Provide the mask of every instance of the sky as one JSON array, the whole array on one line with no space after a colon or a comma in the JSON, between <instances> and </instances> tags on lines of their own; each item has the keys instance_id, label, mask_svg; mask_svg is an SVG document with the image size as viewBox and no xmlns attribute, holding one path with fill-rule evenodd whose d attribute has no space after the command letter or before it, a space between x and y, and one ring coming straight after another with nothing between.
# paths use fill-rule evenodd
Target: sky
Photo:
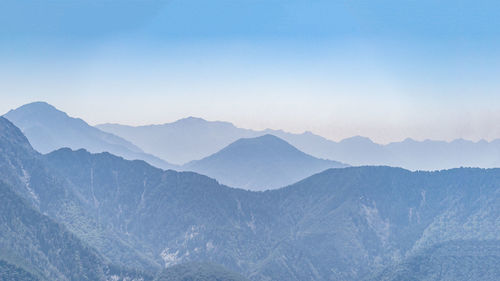
<instances>
[{"instance_id":1,"label":"sky","mask_svg":"<svg viewBox=\"0 0 500 281\"><path fill-rule=\"evenodd\" d=\"M500 33L500 1L428 0L307 0L120 0L0 0L0 113L32 101L46 101L66 112L94 124L109 122L136 125L165 123L189 116L228 121L240 127L256 129L273 128L298 133L308 131L336 140L356 135L366 136L382 144L407 138L450 140L457 138L475 140L500 138Z\"/></svg>"}]
</instances>

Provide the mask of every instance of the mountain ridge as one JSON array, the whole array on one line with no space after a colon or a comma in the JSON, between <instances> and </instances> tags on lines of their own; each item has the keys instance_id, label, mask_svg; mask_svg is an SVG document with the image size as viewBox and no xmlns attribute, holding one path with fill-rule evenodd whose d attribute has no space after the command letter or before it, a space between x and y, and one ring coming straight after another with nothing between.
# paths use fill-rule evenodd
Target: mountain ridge
<instances>
[{"instance_id":1,"label":"mountain ridge","mask_svg":"<svg viewBox=\"0 0 500 281\"><path fill-rule=\"evenodd\" d=\"M282 130L265 129L260 131L240 128L231 123L222 121L208 121L196 117L196 127L185 126L179 133L176 129L179 125L178 121L154 126L154 130L147 126L132 126L112 124L102 124L95 126L101 129L121 136L132 141L148 152L159 155L172 162L179 164L183 164L210 156L238 139L256 137L266 134L272 134L283 139L302 151L315 157L337 161L357 166L368 165L382 165L397 166L412 170L437 170L461 167L474 167L491 168L500 166L500 140L485 141L481 140L477 142L459 139L448 141L427 140L419 141L408 138L402 141L385 144L378 144L366 137L356 136L337 141L333 141L307 131L300 134L289 133ZM188 150L187 154L179 153Z\"/></svg>"},{"instance_id":2,"label":"mountain ridge","mask_svg":"<svg viewBox=\"0 0 500 281\"><path fill-rule=\"evenodd\" d=\"M218 152L200 160L193 161L183 166L183 169L193 171L210 176L218 180L223 184L236 187L253 190L275 189L294 183L302 179L329 168L341 168L349 166L342 163L334 161L315 158L299 150L291 145L287 142L271 134L266 134L261 136L253 138L243 138L236 141L227 146Z\"/></svg>"},{"instance_id":3,"label":"mountain ridge","mask_svg":"<svg viewBox=\"0 0 500 281\"><path fill-rule=\"evenodd\" d=\"M0 176L38 210L64 226L77 237L98 251L102 256L116 264L156 270L188 262L205 261L216 263L257 281L284 280L299 281L360 280L439 243L466 239L472 241L491 240L494 245L500 245L500 229L498 223L500 211L500 169L461 168L433 172L413 171L385 166L368 166L326 170L284 188L261 192L255 192L227 187L208 177L191 172L164 171L141 161L129 161L108 153L93 154L82 150L61 149L46 155L33 151L22 137L21 131L5 119L0 119L0 131L5 137L0 137ZM19 243L25 241L6 238L7 243ZM468 270L474 270L475 264L471 263Z\"/></svg>"},{"instance_id":4,"label":"mountain ridge","mask_svg":"<svg viewBox=\"0 0 500 281\"><path fill-rule=\"evenodd\" d=\"M48 153L54 150L64 147L69 147L73 149L84 148L93 152L97 152L108 151L121 156L127 159L140 159L165 169L175 168L177 167L153 155L144 153L139 147L120 137L110 133L102 131L89 125L83 119L71 117L66 113L45 102L34 102L9 111L4 116L21 129L30 141L31 145L38 151L42 153Z\"/></svg>"}]
</instances>

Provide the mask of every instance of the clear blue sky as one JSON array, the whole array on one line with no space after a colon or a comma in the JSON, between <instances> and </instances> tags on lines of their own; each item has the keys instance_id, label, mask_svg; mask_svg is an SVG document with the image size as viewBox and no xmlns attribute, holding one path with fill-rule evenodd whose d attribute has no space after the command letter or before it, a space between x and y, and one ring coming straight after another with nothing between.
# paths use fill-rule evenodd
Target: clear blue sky
<instances>
[{"instance_id":1,"label":"clear blue sky","mask_svg":"<svg viewBox=\"0 0 500 281\"><path fill-rule=\"evenodd\" d=\"M243 127L259 129L268 127L296 132L308 130L332 139L363 134L381 143L412 137L416 139L490 139L500 137L500 28L500 1L424 0L415 1L395 0L345 0L339 1L307 0L216 0L212 1L146 0L0 0L0 111L4 112L27 102L44 100L93 124L108 122L143 124L168 122L187 116L197 116L212 120L227 120Z\"/></svg>"}]
</instances>

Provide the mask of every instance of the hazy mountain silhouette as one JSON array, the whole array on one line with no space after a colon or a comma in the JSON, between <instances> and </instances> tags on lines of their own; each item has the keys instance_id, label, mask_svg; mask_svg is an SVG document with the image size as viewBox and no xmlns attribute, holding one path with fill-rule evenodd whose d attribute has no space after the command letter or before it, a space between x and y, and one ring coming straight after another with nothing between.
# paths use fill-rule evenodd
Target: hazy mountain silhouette
<instances>
[{"instance_id":1,"label":"hazy mountain silhouette","mask_svg":"<svg viewBox=\"0 0 500 281\"><path fill-rule=\"evenodd\" d=\"M41 153L47 153L63 147L68 147L72 149L78 149L83 148L92 152L102 152L106 151L123 157L130 160L139 159L146 161L153 165L166 169L176 167L157 157L145 153L138 147L126 140L110 133L104 132L96 128L89 125L84 121L80 119L70 117L65 113L44 102L34 102L10 111L4 116L22 130L34 148Z\"/></svg>"},{"instance_id":2,"label":"hazy mountain silhouette","mask_svg":"<svg viewBox=\"0 0 500 281\"><path fill-rule=\"evenodd\" d=\"M309 132L298 134L289 133L281 130L269 130L257 131L239 128L228 122L213 122L191 117L167 124L135 127L115 124L105 124L96 126L99 128L130 140L147 152L157 155L170 162L180 164L206 157L215 153L240 138L250 138L270 134L274 135L286 141L301 151L318 158L334 160L356 166L363 165L386 165L406 168L412 170L435 170L462 167L474 167L491 168L500 166L500 140L472 142L460 139L450 142L426 140L421 142L409 139L384 145L378 144L365 137L356 136L335 142Z\"/></svg>"},{"instance_id":3,"label":"hazy mountain silhouette","mask_svg":"<svg viewBox=\"0 0 500 281\"><path fill-rule=\"evenodd\" d=\"M160 272L160 267L152 261L147 259L147 255L131 248L130 242L120 236L121 231L108 228L97 209L100 204L96 199L102 189L96 187L96 194L89 194L77 188L57 170L52 169L50 164L45 161L48 156L41 155L32 149L26 137L7 119L0 116L0 196L0 280L97 280L137 281L160 280L185 280L178 277L188 277L194 280L203 280L208 276L214 280L222 280L226 277L236 277L240 276L214 264L210 268L205 264L192 263L180 265L167 271ZM127 161L107 153L98 155L108 158L131 164L132 168L143 166L161 173L166 173L141 161ZM74 158L90 154L83 150L75 152L65 148L58 151L63 153L69 150ZM77 177L81 177L87 166L80 167L70 166ZM97 169L95 184L101 186L101 177ZM121 165L117 165L106 168L116 169ZM103 165L111 164L104 160ZM245 280L236 278L229 280Z\"/></svg>"},{"instance_id":4,"label":"hazy mountain silhouette","mask_svg":"<svg viewBox=\"0 0 500 281\"><path fill-rule=\"evenodd\" d=\"M152 153L172 163L179 164L184 164L193 160L198 160L208 156L220 150L231 143L241 138L258 136L259 133L249 130L237 128L233 124L226 122L209 122L200 118L189 117L172 123L134 127L115 124L107 124L97 125L96 127L104 131L118 135L135 143L148 153Z\"/></svg>"},{"instance_id":5,"label":"hazy mountain silhouette","mask_svg":"<svg viewBox=\"0 0 500 281\"><path fill-rule=\"evenodd\" d=\"M67 246L70 253L86 253L70 245L80 245L63 239L69 236L44 231L58 228L36 224L43 219L36 216L27 223L21 223L25 216L9 203L18 201L13 195L21 197L34 209L62 225L105 259L115 264L149 271L193 261L210 261L247 276L252 280L289 280L293 281L360 280L420 254L433 258L433 246L449 242L488 240L493 250L500 245L500 191L500 169L475 169L465 168L434 172L411 172L400 168L380 167L351 167L327 170L284 188L263 192L255 192L229 188L208 177L190 172L165 171L151 166L143 161L128 161L108 153L92 154L83 150L60 149L47 155L41 155L32 150L27 140L18 129L7 120L0 117L0 176L9 186L1 197L2 225L8 225L8 231L0 231L1 242L11 251L28 248L34 239L52 239L61 244L43 244L33 249L47 249L57 267L66 270L73 267L74 256L68 257L69 264L62 264L66 252L49 250ZM463 271L464 276L473 276L477 269L493 272L497 263L482 263L480 259L467 259ZM93 264L101 258L84 255L82 259L90 262L89 266L75 268L81 270L108 264ZM31 255L29 251L19 257L29 265ZM33 263L42 269L45 263Z\"/></svg>"},{"instance_id":6,"label":"hazy mountain silhouette","mask_svg":"<svg viewBox=\"0 0 500 281\"><path fill-rule=\"evenodd\" d=\"M86 211L82 205L75 205L79 200L77 195L67 186L65 181L47 168L40 154L33 150L28 141L18 128L1 116L0 119L0 186L0 280L9 277L15 278L7 280L70 280L109 280L114 274L119 281L124 278L137 276L134 272L125 270L111 264L94 249L89 246L68 229L77 230L70 225L75 224L81 227L89 223L84 214ZM92 231L84 233L92 237ZM66 222L63 226L55 221ZM125 246L121 245L125 251Z\"/></svg>"},{"instance_id":7,"label":"hazy mountain silhouette","mask_svg":"<svg viewBox=\"0 0 500 281\"><path fill-rule=\"evenodd\" d=\"M320 159L311 156L300 151L285 141L275 136L267 134L259 137L253 138L240 139L214 154L203 159L191 162L183 166L184 169L194 171L215 178L223 184L236 187L253 190L258 190L273 189L289 185L314 174L330 168L340 168L348 166L335 161Z\"/></svg>"}]
</instances>

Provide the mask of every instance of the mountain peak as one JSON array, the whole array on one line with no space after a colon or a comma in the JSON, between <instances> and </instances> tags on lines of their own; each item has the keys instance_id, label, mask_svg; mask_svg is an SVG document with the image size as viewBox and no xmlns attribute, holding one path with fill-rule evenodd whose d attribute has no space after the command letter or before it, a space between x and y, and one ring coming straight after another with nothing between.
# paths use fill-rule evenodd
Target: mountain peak
<instances>
[{"instance_id":1,"label":"mountain peak","mask_svg":"<svg viewBox=\"0 0 500 281\"><path fill-rule=\"evenodd\" d=\"M29 147L31 150L31 146L28 140L24 135L19 128L18 128L11 122L7 119L3 117L0 116L0 146L4 146L6 144L19 144L25 147Z\"/></svg>"},{"instance_id":2,"label":"mountain peak","mask_svg":"<svg viewBox=\"0 0 500 281\"><path fill-rule=\"evenodd\" d=\"M301 151L282 139L271 134L266 134L252 138L241 138L227 146L218 152L200 160L189 163L184 168L213 177L221 182L230 186L259 190L282 187L295 182L318 172L331 168L346 167L343 163L316 158Z\"/></svg>"},{"instance_id":3,"label":"mountain peak","mask_svg":"<svg viewBox=\"0 0 500 281\"><path fill-rule=\"evenodd\" d=\"M164 124L164 126L168 126L181 127L187 126L196 127L203 127L207 126L211 127L216 126L220 126L232 128L235 126L233 124L229 122L219 121L209 121L199 117L188 116L190 117L183 118L176 121L172 123L168 123Z\"/></svg>"},{"instance_id":4,"label":"mountain peak","mask_svg":"<svg viewBox=\"0 0 500 281\"><path fill-rule=\"evenodd\" d=\"M260 141L264 141L271 142L269 141L276 142L282 142L287 143L287 142L280 138L272 134L265 134L260 136L252 138L243 138L239 140L249 140Z\"/></svg>"},{"instance_id":5,"label":"mountain peak","mask_svg":"<svg viewBox=\"0 0 500 281\"><path fill-rule=\"evenodd\" d=\"M5 118L20 128L31 144L33 148L42 153L47 153L63 147L68 147L75 150L83 148L93 153L108 152L133 160L137 159L144 160L151 164L161 168L170 169L176 167L152 155L144 153L142 150L127 140L112 134L104 132L87 124L84 120L77 118L73 118L64 112L45 102L34 102L22 106L5 114Z\"/></svg>"},{"instance_id":6,"label":"mountain peak","mask_svg":"<svg viewBox=\"0 0 500 281\"><path fill-rule=\"evenodd\" d=\"M190 117L183 118L176 121L173 123L202 123L209 122L204 119L199 117L189 116Z\"/></svg>"},{"instance_id":7,"label":"mountain peak","mask_svg":"<svg viewBox=\"0 0 500 281\"><path fill-rule=\"evenodd\" d=\"M374 144L374 143L370 138L361 136L357 135L359 136L355 136L347 138L346 138L340 141L342 143L348 143L365 144Z\"/></svg>"},{"instance_id":8,"label":"mountain peak","mask_svg":"<svg viewBox=\"0 0 500 281\"><path fill-rule=\"evenodd\" d=\"M224 150L239 148L243 148L243 147L251 149L256 149L260 147L267 149L271 148L274 149L285 149L294 151L302 153L297 149L293 146L284 140L274 135L270 134L265 134L260 136L251 138L243 138L239 139L228 146Z\"/></svg>"},{"instance_id":9,"label":"mountain peak","mask_svg":"<svg viewBox=\"0 0 500 281\"><path fill-rule=\"evenodd\" d=\"M39 102L34 102L23 105L15 109L11 110L7 113L4 116L8 119L14 122L13 119L17 120L26 118L36 117L37 119L42 118L64 118L69 116L62 111L59 110L54 106L42 101L37 101Z\"/></svg>"}]
</instances>

